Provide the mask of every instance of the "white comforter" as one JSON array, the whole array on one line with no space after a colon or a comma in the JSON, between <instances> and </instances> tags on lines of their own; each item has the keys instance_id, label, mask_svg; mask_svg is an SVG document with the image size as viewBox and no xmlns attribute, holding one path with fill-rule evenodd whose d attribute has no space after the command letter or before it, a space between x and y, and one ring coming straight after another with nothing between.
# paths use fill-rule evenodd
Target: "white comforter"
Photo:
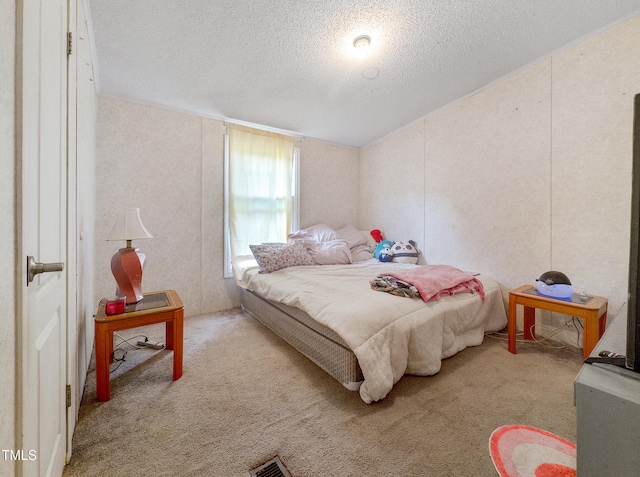
<instances>
[{"instance_id":1,"label":"white comforter","mask_svg":"<svg viewBox=\"0 0 640 477\"><path fill-rule=\"evenodd\" d=\"M481 281L485 290L485 301L476 293L464 293L427 303L418 298L410 299L372 290L368 281L387 271L412 268L416 265L395 263L381 263L375 260L345 265L329 265L286 268L269 274L259 274L256 266L236 271L236 283L268 299L301 309L321 323L335 331L349 346L357 356L364 378L359 393L364 402L370 403L384 398L403 374L432 375L440 371L442 359L449 357L469 346L476 346L482 343L485 331L496 331L506 327L507 317L500 287L493 279L481 275L476 277Z\"/></svg>"}]
</instances>

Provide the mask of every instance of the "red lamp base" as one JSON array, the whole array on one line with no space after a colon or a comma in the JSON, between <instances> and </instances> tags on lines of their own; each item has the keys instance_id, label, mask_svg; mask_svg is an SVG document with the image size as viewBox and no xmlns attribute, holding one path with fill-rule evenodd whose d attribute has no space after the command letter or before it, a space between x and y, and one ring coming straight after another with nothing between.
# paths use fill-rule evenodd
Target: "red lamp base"
<instances>
[{"instance_id":1,"label":"red lamp base","mask_svg":"<svg viewBox=\"0 0 640 477\"><path fill-rule=\"evenodd\" d=\"M146 256L136 248L128 247L119 249L113 256L111 262L111 269L118 286L116 290L116 295L126 295L126 303L129 304L139 302L143 297L141 285L143 269L146 258Z\"/></svg>"}]
</instances>

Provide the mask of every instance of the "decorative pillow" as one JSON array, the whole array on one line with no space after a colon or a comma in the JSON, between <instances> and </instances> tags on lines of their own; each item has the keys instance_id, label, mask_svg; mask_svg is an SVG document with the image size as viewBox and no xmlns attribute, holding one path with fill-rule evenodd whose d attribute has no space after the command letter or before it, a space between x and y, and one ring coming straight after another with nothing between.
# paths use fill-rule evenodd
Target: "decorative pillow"
<instances>
[{"instance_id":1,"label":"decorative pillow","mask_svg":"<svg viewBox=\"0 0 640 477\"><path fill-rule=\"evenodd\" d=\"M273 243L249 246L259 266L259 273L270 273L285 268L295 266L303 266L315 265L314 261L310 255L302 241L295 241L291 244L279 243Z\"/></svg>"},{"instance_id":2,"label":"decorative pillow","mask_svg":"<svg viewBox=\"0 0 640 477\"><path fill-rule=\"evenodd\" d=\"M315 264L320 265L345 264L353 263L352 256L348 245L346 241L338 239L336 240L325 242L317 242L310 240L305 240L305 245Z\"/></svg>"},{"instance_id":3,"label":"decorative pillow","mask_svg":"<svg viewBox=\"0 0 640 477\"><path fill-rule=\"evenodd\" d=\"M350 224L336 231L340 238L346 240L348 244L350 249L360 245L367 245L367 239L357 228Z\"/></svg>"}]
</instances>

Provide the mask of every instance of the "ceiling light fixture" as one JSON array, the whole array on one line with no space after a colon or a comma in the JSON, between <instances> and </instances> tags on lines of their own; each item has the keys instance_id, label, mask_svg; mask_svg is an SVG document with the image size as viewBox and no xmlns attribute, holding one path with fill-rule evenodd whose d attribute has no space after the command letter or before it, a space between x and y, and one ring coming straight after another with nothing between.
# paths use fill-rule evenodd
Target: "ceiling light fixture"
<instances>
[{"instance_id":1,"label":"ceiling light fixture","mask_svg":"<svg viewBox=\"0 0 640 477\"><path fill-rule=\"evenodd\" d=\"M371 41L370 37L366 35L360 35L354 39L353 44L356 49L365 48L369 46Z\"/></svg>"}]
</instances>

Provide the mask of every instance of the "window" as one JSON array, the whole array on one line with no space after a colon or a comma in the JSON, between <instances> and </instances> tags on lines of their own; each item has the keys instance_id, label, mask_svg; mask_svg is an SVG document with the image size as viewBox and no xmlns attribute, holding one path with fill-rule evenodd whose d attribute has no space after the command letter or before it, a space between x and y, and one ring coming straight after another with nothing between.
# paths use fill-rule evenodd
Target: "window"
<instances>
[{"instance_id":1,"label":"window","mask_svg":"<svg viewBox=\"0 0 640 477\"><path fill-rule=\"evenodd\" d=\"M286 242L288 234L298 229L299 189L298 176L299 150L295 148L293 138L285 135L230 124L228 133L225 139L225 264L224 277L231 277L231 259L236 256L252 254L248 245L266 242Z\"/></svg>"}]
</instances>

